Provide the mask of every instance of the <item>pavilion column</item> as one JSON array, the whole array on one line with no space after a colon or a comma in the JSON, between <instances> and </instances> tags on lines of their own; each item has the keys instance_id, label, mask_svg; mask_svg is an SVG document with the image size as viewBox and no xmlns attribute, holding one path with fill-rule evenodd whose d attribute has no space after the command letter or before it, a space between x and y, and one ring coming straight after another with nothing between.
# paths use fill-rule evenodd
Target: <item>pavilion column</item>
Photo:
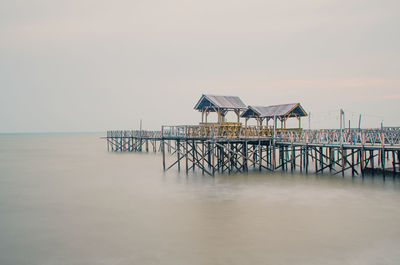
<instances>
[{"instance_id":1,"label":"pavilion column","mask_svg":"<svg viewBox=\"0 0 400 265\"><path fill-rule=\"evenodd\" d=\"M240 120L240 110L235 110L235 112L237 116L237 121L239 124Z\"/></svg>"},{"instance_id":2,"label":"pavilion column","mask_svg":"<svg viewBox=\"0 0 400 265\"><path fill-rule=\"evenodd\" d=\"M248 134L247 131L248 133L247 126L248 118L245 118L245 135L247 138Z\"/></svg>"}]
</instances>

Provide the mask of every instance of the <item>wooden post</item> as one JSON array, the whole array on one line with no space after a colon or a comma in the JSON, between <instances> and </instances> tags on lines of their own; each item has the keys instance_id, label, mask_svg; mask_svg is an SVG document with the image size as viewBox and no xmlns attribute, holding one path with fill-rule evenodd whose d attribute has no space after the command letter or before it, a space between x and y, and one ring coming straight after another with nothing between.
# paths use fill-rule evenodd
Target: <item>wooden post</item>
<instances>
[{"instance_id":1,"label":"wooden post","mask_svg":"<svg viewBox=\"0 0 400 265\"><path fill-rule=\"evenodd\" d=\"M398 151L397 152L397 158L399 168L398 166L399 172L400 172L400 150Z\"/></svg>"},{"instance_id":2,"label":"wooden post","mask_svg":"<svg viewBox=\"0 0 400 265\"><path fill-rule=\"evenodd\" d=\"M304 171L303 170L303 146L300 146L300 172Z\"/></svg>"},{"instance_id":3,"label":"wooden post","mask_svg":"<svg viewBox=\"0 0 400 265\"><path fill-rule=\"evenodd\" d=\"M195 171L195 149L196 147L195 142L196 141L192 140L192 159L193 157L192 161L193 165L192 163L192 170Z\"/></svg>"},{"instance_id":4,"label":"wooden post","mask_svg":"<svg viewBox=\"0 0 400 265\"><path fill-rule=\"evenodd\" d=\"M244 154L243 161L243 170L247 172L248 170L248 158L247 143L247 139L244 143L243 148L243 156Z\"/></svg>"},{"instance_id":5,"label":"wooden post","mask_svg":"<svg viewBox=\"0 0 400 265\"><path fill-rule=\"evenodd\" d=\"M216 156L217 160L216 167L217 171L220 172L220 161L221 157L220 146L218 146L216 145ZM216 144L216 142L214 143Z\"/></svg>"},{"instance_id":6,"label":"wooden post","mask_svg":"<svg viewBox=\"0 0 400 265\"><path fill-rule=\"evenodd\" d=\"M385 150L386 149L382 148L381 155L382 155L381 162L383 177L385 180L385 163L386 161Z\"/></svg>"},{"instance_id":7,"label":"wooden post","mask_svg":"<svg viewBox=\"0 0 400 265\"><path fill-rule=\"evenodd\" d=\"M306 161L305 160L306 165L305 166L306 174L308 174L309 161L309 157L308 142L306 145L305 155Z\"/></svg>"},{"instance_id":8,"label":"wooden post","mask_svg":"<svg viewBox=\"0 0 400 265\"><path fill-rule=\"evenodd\" d=\"M289 153L289 146L285 146L285 169L287 172L288 168Z\"/></svg>"},{"instance_id":9,"label":"wooden post","mask_svg":"<svg viewBox=\"0 0 400 265\"><path fill-rule=\"evenodd\" d=\"M275 139L273 139L273 147L272 145L273 150L272 159L273 159L272 164L273 162L272 168L275 172L276 168L276 150Z\"/></svg>"},{"instance_id":10,"label":"wooden post","mask_svg":"<svg viewBox=\"0 0 400 265\"><path fill-rule=\"evenodd\" d=\"M165 161L165 146L163 132L164 132L164 128L163 127L165 126L162 126L162 150L163 164L163 168L164 172L166 168Z\"/></svg>"},{"instance_id":11,"label":"wooden post","mask_svg":"<svg viewBox=\"0 0 400 265\"><path fill-rule=\"evenodd\" d=\"M210 142L207 142L207 153L208 167L210 170L211 166L211 147Z\"/></svg>"},{"instance_id":12,"label":"wooden post","mask_svg":"<svg viewBox=\"0 0 400 265\"><path fill-rule=\"evenodd\" d=\"M176 141L177 149L176 147L177 158L178 168L178 172L180 172L180 140L178 140Z\"/></svg>"},{"instance_id":13,"label":"wooden post","mask_svg":"<svg viewBox=\"0 0 400 265\"><path fill-rule=\"evenodd\" d=\"M262 149L261 142L259 139L258 143L259 155L259 159L258 157L259 161L259 171L263 170L262 169Z\"/></svg>"},{"instance_id":14,"label":"wooden post","mask_svg":"<svg viewBox=\"0 0 400 265\"><path fill-rule=\"evenodd\" d=\"M271 169L270 158L270 142L267 142L266 149L266 167L269 169Z\"/></svg>"},{"instance_id":15,"label":"wooden post","mask_svg":"<svg viewBox=\"0 0 400 265\"><path fill-rule=\"evenodd\" d=\"M320 168L322 174L323 173L324 167L323 158L324 160L323 153L323 147L320 147L319 149L320 153L319 151L320 158L320 162L319 160L320 164Z\"/></svg>"},{"instance_id":16,"label":"wooden post","mask_svg":"<svg viewBox=\"0 0 400 265\"><path fill-rule=\"evenodd\" d=\"M228 156L228 173L230 174L232 171L233 167L232 158L232 154L231 150L233 147L232 148L232 143L227 143L228 149L227 148Z\"/></svg>"},{"instance_id":17,"label":"wooden post","mask_svg":"<svg viewBox=\"0 0 400 265\"><path fill-rule=\"evenodd\" d=\"M346 158L345 150L347 150L343 148L343 145L341 145L342 161L342 177L344 177L345 165L345 156Z\"/></svg>"},{"instance_id":18,"label":"wooden post","mask_svg":"<svg viewBox=\"0 0 400 265\"><path fill-rule=\"evenodd\" d=\"M369 158L371 165L372 176L374 176L375 171L374 164L374 159L375 161L374 155L374 151L372 150L369 151L370 155L370 160Z\"/></svg>"},{"instance_id":19,"label":"wooden post","mask_svg":"<svg viewBox=\"0 0 400 265\"><path fill-rule=\"evenodd\" d=\"M211 148L212 148L211 150L211 154L212 162L211 160L212 166L212 174L214 177L215 173L215 159L214 161L215 157L214 153L215 145L215 141L213 140Z\"/></svg>"},{"instance_id":20,"label":"wooden post","mask_svg":"<svg viewBox=\"0 0 400 265\"><path fill-rule=\"evenodd\" d=\"M363 179L364 177L364 165L365 159L364 148L362 145L362 148L360 150L360 169L362 177Z\"/></svg>"},{"instance_id":21,"label":"wooden post","mask_svg":"<svg viewBox=\"0 0 400 265\"><path fill-rule=\"evenodd\" d=\"M354 149L351 149L351 153L352 165L352 176L353 178L355 174L354 163Z\"/></svg>"},{"instance_id":22,"label":"wooden post","mask_svg":"<svg viewBox=\"0 0 400 265\"><path fill-rule=\"evenodd\" d=\"M188 151L189 153L188 148L188 142L189 141L185 140L185 148L186 148L185 152L186 168L186 173L187 175L189 170L188 167L189 169L188 164Z\"/></svg>"},{"instance_id":23,"label":"wooden post","mask_svg":"<svg viewBox=\"0 0 400 265\"><path fill-rule=\"evenodd\" d=\"M202 161L202 173L204 176L204 166L205 152L204 147L205 149L204 141L201 142L202 146L202 155L201 153Z\"/></svg>"},{"instance_id":24,"label":"wooden post","mask_svg":"<svg viewBox=\"0 0 400 265\"><path fill-rule=\"evenodd\" d=\"M392 158L393 172L393 178L394 178L396 174L396 170L395 155L395 151L392 151Z\"/></svg>"},{"instance_id":25,"label":"wooden post","mask_svg":"<svg viewBox=\"0 0 400 265\"><path fill-rule=\"evenodd\" d=\"M291 171L292 173L295 169L295 150L292 142L291 146L291 150L292 148L291 153Z\"/></svg>"}]
</instances>

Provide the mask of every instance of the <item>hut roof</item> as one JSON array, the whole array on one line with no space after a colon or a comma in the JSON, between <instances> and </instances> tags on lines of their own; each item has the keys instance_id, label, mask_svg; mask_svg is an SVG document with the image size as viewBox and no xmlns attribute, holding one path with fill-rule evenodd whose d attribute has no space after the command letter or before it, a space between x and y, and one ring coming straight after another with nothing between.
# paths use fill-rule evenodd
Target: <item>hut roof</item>
<instances>
[{"instance_id":1,"label":"hut roof","mask_svg":"<svg viewBox=\"0 0 400 265\"><path fill-rule=\"evenodd\" d=\"M265 107L266 106L249 106L247 110L242 114L242 117L249 118L255 117L264 118L273 118L274 116L281 117L292 117L296 116L300 117L307 116L307 114L299 103L292 103L290 104L285 104L269 106Z\"/></svg>"},{"instance_id":2,"label":"hut roof","mask_svg":"<svg viewBox=\"0 0 400 265\"><path fill-rule=\"evenodd\" d=\"M205 95L203 94L195 106L194 109L198 110L202 110L206 107L213 107L219 109L229 110L242 109L246 109L246 106L240 98L236 96L223 96L209 95Z\"/></svg>"}]
</instances>

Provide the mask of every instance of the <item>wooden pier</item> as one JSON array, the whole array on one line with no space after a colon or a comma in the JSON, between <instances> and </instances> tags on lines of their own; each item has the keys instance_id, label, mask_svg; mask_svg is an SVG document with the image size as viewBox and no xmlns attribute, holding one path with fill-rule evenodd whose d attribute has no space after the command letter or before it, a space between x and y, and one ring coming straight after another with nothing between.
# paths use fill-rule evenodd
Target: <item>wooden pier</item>
<instances>
[{"instance_id":1,"label":"wooden pier","mask_svg":"<svg viewBox=\"0 0 400 265\"><path fill-rule=\"evenodd\" d=\"M107 151L118 152L149 152L149 150L155 152L160 152L160 144L159 144L162 139L160 131L153 131L131 130L115 130L113 131L107 131L107 134L105 138L107 142Z\"/></svg>"},{"instance_id":2,"label":"wooden pier","mask_svg":"<svg viewBox=\"0 0 400 265\"><path fill-rule=\"evenodd\" d=\"M389 175L394 177L400 173L400 127L383 127L375 129L361 129L359 123L359 128L345 128L344 112L340 109L340 129L312 130L303 130L301 126L301 118L308 116L300 103L285 104L268 106L246 106L239 97L229 96L202 95L194 108L201 113L201 121L198 125L162 126L161 131L107 131L107 151L118 152L161 152L164 172L172 168L188 173L192 171L199 170L204 174L213 176L217 173L235 173L246 172L250 170L265 171L285 171L311 173L326 173L344 176L359 176L381 174L384 178ZM286 121L292 118L298 119L298 128L287 128ZM237 118L234 122L228 122L225 117L229 111L234 112ZM208 116L214 112L217 116L217 123L209 122ZM257 125L249 125L249 119L254 119ZM245 120L244 124L240 123L241 118Z\"/></svg>"},{"instance_id":3,"label":"wooden pier","mask_svg":"<svg viewBox=\"0 0 400 265\"><path fill-rule=\"evenodd\" d=\"M203 174L214 175L218 173L235 173L246 172L250 170L265 171L283 171L311 173L326 173L344 176L359 176L379 174L385 177L398 175L400 171L400 127L393 128L353 130L284 130L271 131L271 135L265 134L265 128L251 128L252 136L244 127L236 131L236 135L228 135L233 132L229 127L219 128L215 125L205 127L200 124L197 129L192 126L163 126L161 131L107 131L107 146L109 151L118 152L161 152L163 159L163 169L167 171L172 168L188 173L195 170L200 170ZM195 130L198 134L192 134Z\"/></svg>"}]
</instances>

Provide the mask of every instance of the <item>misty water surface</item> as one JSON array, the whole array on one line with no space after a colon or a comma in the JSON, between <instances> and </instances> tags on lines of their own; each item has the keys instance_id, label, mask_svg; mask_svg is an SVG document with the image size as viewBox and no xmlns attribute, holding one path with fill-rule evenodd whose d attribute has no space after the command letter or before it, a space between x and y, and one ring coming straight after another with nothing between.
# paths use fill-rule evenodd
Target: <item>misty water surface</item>
<instances>
[{"instance_id":1,"label":"misty water surface","mask_svg":"<svg viewBox=\"0 0 400 265\"><path fill-rule=\"evenodd\" d=\"M285 173L258 172L233 175L218 175L214 178L197 174L186 175L175 171L163 173L160 154L107 153L105 142L96 134L50 134L46 135L0 135L0 264L32 265L137 264L318 264L400 264L400 182L389 179L385 182L379 177L364 179L322 175L304 175Z\"/></svg>"}]
</instances>

